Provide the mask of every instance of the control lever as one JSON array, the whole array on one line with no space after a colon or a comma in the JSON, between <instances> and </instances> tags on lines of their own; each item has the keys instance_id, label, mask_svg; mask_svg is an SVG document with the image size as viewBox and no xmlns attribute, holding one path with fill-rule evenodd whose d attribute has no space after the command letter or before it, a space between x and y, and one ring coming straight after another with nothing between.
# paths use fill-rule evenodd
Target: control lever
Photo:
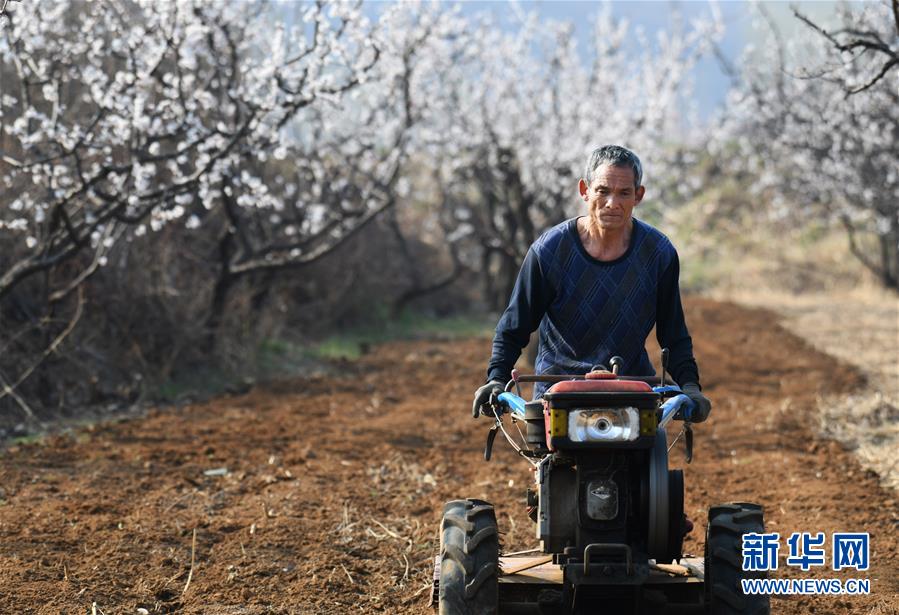
<instances>
[{"instance_id":1,"label":"control lever","mask_svg":"<svg viewBox=\"0 0 899 615\"><path fill-rule=\"evenodd\" d=\"M619 356L613 356L610 360L611 370L614 375L619 375L621 365L623 365L623 358Z\"/></svg>"},{"instance_id":2,"label":"control lever","mask_svg":"<svg viewBox=\"0 0 899 615\"><path fill-rule=\"evenodd\" d=\"M685 440L685 460L687 464L690 464L693 458L693 433L692 424L686 421L683 425Z\"/></svg>"},{"instance_id":3,"label":"control lever","mask_svg":"<svg viewBox=\"0 0 899 615\"><path fill-rule=\"evenodd\" d=\"M484 452L485 461L490 461L492 454L492 450L497 433L498 429L498 425L494 424L489 431L487 436L487 440Z\"/></svg>"},{"instance_id":4,"label":"control lever","mask_svg":"<svg viewBox=\"0 0 899 615\"><path fill-rule=\"evenodd\" d=\"M668 361L669 351L666 347L661 350L661 371L660 380L661 386L665 386L665 377L668 365Z\"/></svg>"}]
</instances>

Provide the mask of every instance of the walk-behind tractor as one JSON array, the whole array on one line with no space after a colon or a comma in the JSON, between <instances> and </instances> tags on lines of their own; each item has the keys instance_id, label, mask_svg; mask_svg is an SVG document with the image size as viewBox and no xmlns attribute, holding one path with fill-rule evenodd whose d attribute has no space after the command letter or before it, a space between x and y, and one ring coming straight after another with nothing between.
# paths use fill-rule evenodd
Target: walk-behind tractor
<instances>
[{"instance_id":1,"label":"walk-behind tractor","mask_svg":"<svg viewBox=\"0 0 899 615\"><path fill-rule=\"evenodd\" d=\"M489 461L496 433L502 433L519 454L533 465L536 485L527 492L527 512L535 524L539 548L517 553L502 553L494 508L486 501L471 499L447 502L441 524L440 553L435 563L432 603L442 615L492 615L497 613L596 614L650 613L769 614L768 596L742 594L742 578L760 578L762 574L742 571L742 535L764 532L762 508L757 504L733 503L710 508L704 558L685 556L681 545L690 525L684 513L684 483L682 470L669 469L666 429L677 419L684 425L675 441L683 436L687 463L692 459L693 434L689 420L694 403L675 386L666 386L663 378L619 376L620 358L613 357L610 370L599 365L586 375L514 375L503 392L490 401L495 421L488 436L485 457ZM521 396L520 383L553 383L541 399L527 403Z\"/></svg>"}]
</instances>

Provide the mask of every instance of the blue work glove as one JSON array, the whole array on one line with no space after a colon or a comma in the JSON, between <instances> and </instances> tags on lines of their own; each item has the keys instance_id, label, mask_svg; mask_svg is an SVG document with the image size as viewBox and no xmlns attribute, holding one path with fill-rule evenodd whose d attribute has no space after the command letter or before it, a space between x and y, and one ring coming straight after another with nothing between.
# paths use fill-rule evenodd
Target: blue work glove
<instances>
[{"instance_id":1,"label":"blue work glove","mask_svg":"<svg viewBox=\"0 0 899 615\"><path fill-rule=\"evenodd\" d=\"M504 392L505 388L501 382L493 380L478 388L476 392L472 408L472 414L474 418L478 418L482 414L486 416L494 416L489 406L494 396Z\"/></svg>"},{"instance_id":2,"label":"blue work glove","mask_svg":"<svg viewBox=\"0 0 899 615\"><path fill-rule=\"evenodd\" d=\"M711 410L711 402L706 396L702 394L701 390L698 384L692 382L684 384L681 388L683 392L696 404L690 418L690 422L702 422L707 419Z\"/></svg>"}]
</instances>

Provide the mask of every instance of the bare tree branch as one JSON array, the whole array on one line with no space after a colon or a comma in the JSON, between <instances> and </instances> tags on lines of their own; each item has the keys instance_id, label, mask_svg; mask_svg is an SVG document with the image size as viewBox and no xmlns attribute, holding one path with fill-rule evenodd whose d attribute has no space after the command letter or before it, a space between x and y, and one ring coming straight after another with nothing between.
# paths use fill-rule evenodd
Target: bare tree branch
<instances>
[{"instance_id":1,"label":"bare tree branch","mask_svg":"<svg viewBox=\"0 0 899 615\"><path fill-rule=\"evenodd\" d=\"M22 406L23 403L14 391L33 374L36 369L51 355L56 351L59 346L74 329L81 317L83 312L84 303L83 286L78 286L78 297L75 312L72 318L64 330L57 335L36 361L25 370L14 383L10 385L4 382L2 384L3 389L0 393L0 401L7 395L13 396ZM28 415L33 416L30 410L27 410ZM23 406L24 410L28 406Z\"/></svg>"},{"instance_id":2,"label":"bare tree branch","mask_svg":"<svg viewBox=\"0 0 899 615\"><path fill-rule=\"evenodd\" d=\"M846 27L831 33L824 29L794 7L793 10L794 16L831 43L835 49L841 52L853 52L860 50L859 54L853 58L853 62L869 51L884 57L882 66L872 77L859 86L844 85L847 97L867 90L884 78L891 69L899 65L899 51L883 40L877 31ZM892 14L896 29L895 36L899 38L899 0L892 0Z\"/></svg>"}]
</instances>

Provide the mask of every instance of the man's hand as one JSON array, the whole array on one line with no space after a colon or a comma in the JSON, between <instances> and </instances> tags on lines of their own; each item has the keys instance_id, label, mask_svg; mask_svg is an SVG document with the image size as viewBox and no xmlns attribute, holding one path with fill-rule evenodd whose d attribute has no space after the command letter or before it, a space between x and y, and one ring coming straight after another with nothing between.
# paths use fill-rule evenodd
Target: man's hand
<instances>
[{"instance_id":1,"label":"man's hand","mask_svg":"<svg viewBox=\"0 0 899 615\"><path fill-rule=\"evenodd\" d=\"M482 386L476 391L472 409L472 414L474 418L478 418L482 413L486 416L491 415L488 408L484 408L490 403L492 397L503 392L505 388L503 384L495 380L489 382Z\"/></svg>"},{"instance_id":2,"label":"man's hand","mask_svg":"<svg viewBox=\"0 0 899 615\"><path fill-rule=\"evenodd\" d=\"M691 415L690 422L702 422L707 419L711 409L711 402L701 391L698 384L694 383L686 383L681 387L683 392L696 404L696 407Z\"/></svg>"}]
</instances>

